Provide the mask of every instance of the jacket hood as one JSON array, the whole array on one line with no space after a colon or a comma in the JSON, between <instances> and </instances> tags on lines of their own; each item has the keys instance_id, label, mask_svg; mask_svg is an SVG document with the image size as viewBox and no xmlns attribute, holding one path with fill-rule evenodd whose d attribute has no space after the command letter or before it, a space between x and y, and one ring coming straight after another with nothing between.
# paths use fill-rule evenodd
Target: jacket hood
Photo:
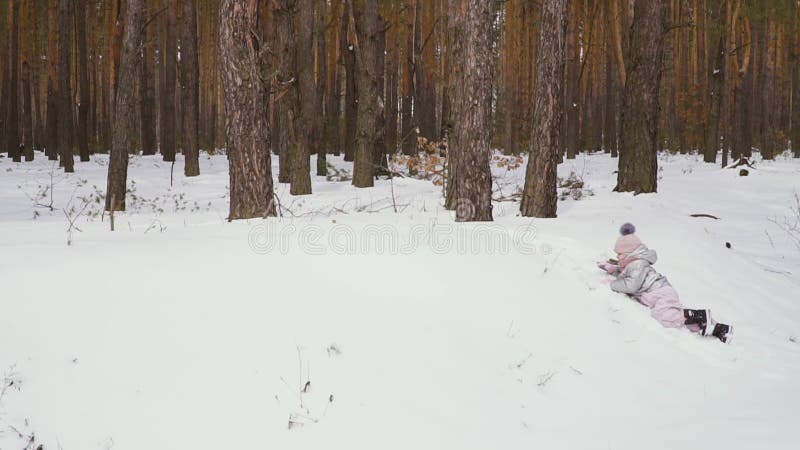
<instances>
[{"instance_id":1,"label":"jacket hood","mask_svg":"<svg viewBox=\"0 0 800 450\"><path fill-rule=\"evenodd\" d=\"M641 243L634 251L629 254L628 258L642 260L646 261L651 265L656 263L657 259L657 254L655 250L650 249L645 245Z\"/></svg>"}]
</instances>

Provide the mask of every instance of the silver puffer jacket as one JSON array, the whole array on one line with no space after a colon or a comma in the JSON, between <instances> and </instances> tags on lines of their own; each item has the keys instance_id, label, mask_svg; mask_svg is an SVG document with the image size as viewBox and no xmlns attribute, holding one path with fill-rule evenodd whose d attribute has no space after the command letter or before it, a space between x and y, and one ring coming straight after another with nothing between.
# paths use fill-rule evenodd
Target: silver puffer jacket
<instances>
[{"instance_id":1,"label":"silver puffer jacket","mask_svg":"<svg viewBox=\"0 0 800 450\"><path fill-rule=\"evenodd\" d=\"M627 257L629 259L636 259L627 264L625 268L616 274L617 278L610 284L610 288L614 291L631 295L637 297L643 294L662 287L670 285L667 279L656 271L652 266L657 260L657 255L655 251L648 248L643 243Z\"/></svg>"}]
</instances>

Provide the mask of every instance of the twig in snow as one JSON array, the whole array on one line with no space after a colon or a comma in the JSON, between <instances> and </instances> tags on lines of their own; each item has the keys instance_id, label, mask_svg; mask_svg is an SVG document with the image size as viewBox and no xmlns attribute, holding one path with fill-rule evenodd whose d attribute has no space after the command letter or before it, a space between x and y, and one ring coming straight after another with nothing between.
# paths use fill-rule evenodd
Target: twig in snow
<instances>
[{"instance_id":1,"label":"twig in snow","mask_svg":"<svg viewBox=\"0 0 800 450\"><path fill-rule=\"evenodd\" d=\"M690 217L699 218L709 218L717 220L720 220L720 218L710 214L700 213L696 214L690 214Z\"/></svg>"},{"instance_id":2,"label":"twig in snow","mask_svg":"<svg viewBox=\"0 0 800 450\"><path fill-rule=\"evenodd\" d=\"M543 387L554 377L555 373L556 372L549 372L544 374L539 377L539 381L537 384L538 387Z\"/></svg>"},{"instance_id":3,"label":"twig in snow","mask_svg":"<svg viewBox=\"0 0 800 450\"><path fill-rule=\"evenodd\" d=\"M563 253L564 249L562 249L556 256L552 261L552 265L554 266L557 261L562 253ZM548 272L551 265L551 264L546 262L545 265L545 267L543 271L543 275L547 273Z\"/></svg>"},{"instance_id":4,"label":"twig in snow","mask_svg":"<svg viewBox=\"0 0 800 450\"><path fill-rule=\"evenodd\" d=\"M765 228L764 232L768 239L772 248L775 249L774 241L773 240L766 229Z\"/></svg>"},{"instance_id":5,"label":"twig in snow","mask_svg":"<svg viewBox=\"0 0 800 450\"><path fill-rule=\"evenodd\" d=\"M529 352L528 356L519 362L515 364L515 366L517 369L521 369L533 356L533 354Z\"/></svg>"}]
</instances>

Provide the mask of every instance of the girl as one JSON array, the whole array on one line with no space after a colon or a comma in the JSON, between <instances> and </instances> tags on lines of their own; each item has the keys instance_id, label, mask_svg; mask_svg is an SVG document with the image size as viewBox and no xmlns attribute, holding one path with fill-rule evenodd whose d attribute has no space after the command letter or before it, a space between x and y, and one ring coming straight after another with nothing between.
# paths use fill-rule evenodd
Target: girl
<instances>
[{"instance_id":1,"label":"girl","mask_svg":"<svg viewBox=\"0 0 800 450\"><path fill-rule=\"evenodd\" d=\"M665 327L674 328L685 327L704 336L713 336L725 343L730 342L733 329L729 325L714 322L711 317L710 310L700 310L684 309L676 292L665 277L657 272L652 266L657 260L656 252L646 247L635 234L636 229L631 223L625 223L620 229L621 237L619 237L614 248L618 261L611 260L598 264L599 267L617 278L609 284L613 291L627 294L651 309L651 315Z\"/></svg>"}]
</instances>

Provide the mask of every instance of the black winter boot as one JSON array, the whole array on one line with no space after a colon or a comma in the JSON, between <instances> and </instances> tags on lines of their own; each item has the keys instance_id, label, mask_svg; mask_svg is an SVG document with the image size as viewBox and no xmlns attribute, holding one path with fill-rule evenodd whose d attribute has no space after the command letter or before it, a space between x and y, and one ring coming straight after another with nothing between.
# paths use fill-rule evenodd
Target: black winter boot
<instances>
[{"instance_id":1,"label":"black winter boot","mask_svg":"<svg viewBox=\"0 0 800 450\"><path fill-rule=\"evenodd\" d=\"M701 328L705 328L708 323L711 322L711 315L710 310L704 309L705 310L700 310L684 309L685 324L689 325L698 324Z\"/></svg>"},{"instance_id":2,"label":"black winter boot","mask_svg":"<svg viewBox=\"0 0 800 450\"><path fill-rule=\"evenodd\" d=\"M721 323L716 323L712 335L718 338L724 343L730 343L732 336L733 331L733 327L729 325Z\"/></svg>"}]
</instances>

